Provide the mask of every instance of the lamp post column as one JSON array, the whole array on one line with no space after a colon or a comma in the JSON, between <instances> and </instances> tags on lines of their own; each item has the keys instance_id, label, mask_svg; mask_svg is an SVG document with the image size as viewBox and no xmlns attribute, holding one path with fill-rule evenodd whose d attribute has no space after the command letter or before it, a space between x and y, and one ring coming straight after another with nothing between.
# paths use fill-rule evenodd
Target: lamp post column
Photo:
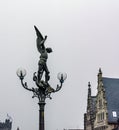
<instances>
[{"instance_id":1,"label":"lamp post column","mask_svg":"<svg viewBox=\"0 0 119 130\"><path fill-rule=\"evenodd\" d=\"M39 130L45 130L45 126L44 128L45 125L44 122L44 114L45 102L43 101L41 101L37 104L39 104Z\"/></svg>"}]
</instances>

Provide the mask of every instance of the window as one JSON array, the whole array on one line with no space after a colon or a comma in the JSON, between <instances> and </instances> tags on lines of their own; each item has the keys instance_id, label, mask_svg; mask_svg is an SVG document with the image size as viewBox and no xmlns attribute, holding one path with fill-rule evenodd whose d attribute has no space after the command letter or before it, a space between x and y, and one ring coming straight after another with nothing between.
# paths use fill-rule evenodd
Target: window
<instances>
[{"instance_id":1,"label":"window","mask_svg":"<svg viewBox=\"0 0 119 130\"><path fill-rule=\"evenodd\" d=\"M112 115L113 117L117 117L117 115L116 111L112 111Z\"/></svg>"},{"instance_id":2,"label":"window","mask_svg":"<svg viewBox=\"0 0 119 130\"><path fill-rule=\"evenodd\" d=\"M104 112L100 113L97 115L98 122L103 121L105 119L104 114Z\"/></svg>"}]
</instances>

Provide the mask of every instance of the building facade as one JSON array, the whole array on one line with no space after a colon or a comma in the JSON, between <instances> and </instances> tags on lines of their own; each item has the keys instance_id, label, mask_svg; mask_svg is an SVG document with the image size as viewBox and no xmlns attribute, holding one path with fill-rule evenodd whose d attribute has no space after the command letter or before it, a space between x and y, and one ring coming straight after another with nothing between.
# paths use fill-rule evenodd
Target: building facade
<instances>
[{"instance_id":1,"label":"building facade","mask_svg":"<svg viewBox=\"0 0 119 130\"><path fill-rule=\"evenodd\" d=\"M0 122L0 130L11 130L12 128L12 121L10 119L6 119L5 122Z\"/></svg>"},{"instance_id":2,"label":"building facade","mask_svg":"<svg viewBox=\"0 0 119 130\"><path fill-rule=\"evenodd\" d=\"M108 130L117 129L119 125L119 90L119 79L115 78L112 78L102 77L102 72L100 68L99 71L97 78L97 92L96 96L92 96L91 93L91 86L89 82L88 86L88 90L87 105L87 109L85 114L84 115L84 130Z\"/></svg>"}]
</instances>

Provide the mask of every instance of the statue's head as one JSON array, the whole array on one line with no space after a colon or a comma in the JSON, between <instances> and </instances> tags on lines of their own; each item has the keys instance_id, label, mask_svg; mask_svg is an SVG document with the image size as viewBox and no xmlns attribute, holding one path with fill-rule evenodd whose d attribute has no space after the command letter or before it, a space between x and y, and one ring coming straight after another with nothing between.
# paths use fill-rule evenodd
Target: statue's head
<instances>
[{"instance_id":1,"label":"statue's head","mask_svg":"<svg viewBox=\"0 0 119 130\"><path fill-rule=\"evenodd\" d=\"M52 48L46 48L46 50L49 54L50 53L52 52Z\"/></svg>"}]
</instances>

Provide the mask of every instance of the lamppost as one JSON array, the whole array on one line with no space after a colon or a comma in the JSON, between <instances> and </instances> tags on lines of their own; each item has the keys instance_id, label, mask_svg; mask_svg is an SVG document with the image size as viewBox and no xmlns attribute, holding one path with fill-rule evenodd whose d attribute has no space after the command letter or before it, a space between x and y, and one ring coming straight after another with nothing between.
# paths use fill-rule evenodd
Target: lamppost
<instances>
[{"instance_id":1,"label":"lamppost","mask_svg":"<svg viewBox=\"0 0 119 130\"><path fill-rule=\"evenodd\" d=\"M46 48L44 44L47 38L47 36L46 35L44 39L40 32L37 28L38 27L34 26L36 32L37 38L36 42L37 44L37 48L40 53L40 59L38 63L38 71L33 74L33 81L35 82L36 86L37 87L30 88L28 87L27 82L25 82L23 81L25 76L26 76L26 70L21 68L20 67L17 71L17 75L21 81L22 86L27 90L32 92L33 94L32 98L36 97L38 98L39 112L39 130L43 130L45 129L44 126L44 108L46 103L45 102L46 98L50 98L51 100L51 93L53 93L57 92L61 89L64 82L64 81L67 77L66 73L58 73L57 78L59 79L60 85L57 85L56 89L52 88L49 83L50 75L49 75L50 73L47 66L48 53L52 52L52 49L50 48Z\"/></svg>"}]
</instances>

